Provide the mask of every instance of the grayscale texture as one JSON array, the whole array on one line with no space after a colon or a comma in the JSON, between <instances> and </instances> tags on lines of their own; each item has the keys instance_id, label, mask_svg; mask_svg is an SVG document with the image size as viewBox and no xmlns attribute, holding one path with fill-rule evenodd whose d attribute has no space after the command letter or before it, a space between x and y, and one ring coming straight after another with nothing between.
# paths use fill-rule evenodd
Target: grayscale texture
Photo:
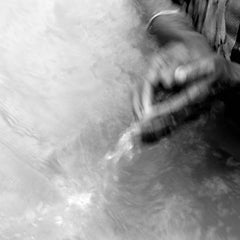
<instances>
[{"instance_id":1,"label":"grayscale texture","mask_svg":"<svg viewBox=\"0 0 240 240\"><path fill-rule=\"evenodd\" d=\"M0 167L0 240L185 240L239 240L240 196L240 179L238 170L221 168L217 160L222 155L210 148L201 135L204 122L200 121L183 128L171 137L154 146L142 147L132 145L129 127L133 121L131 105L131 93L136 82L140 81L146 70L146 60L149 49L144 38L145 34L136 11L127 0L0 0Z\"/></svg>"}]
</instances>

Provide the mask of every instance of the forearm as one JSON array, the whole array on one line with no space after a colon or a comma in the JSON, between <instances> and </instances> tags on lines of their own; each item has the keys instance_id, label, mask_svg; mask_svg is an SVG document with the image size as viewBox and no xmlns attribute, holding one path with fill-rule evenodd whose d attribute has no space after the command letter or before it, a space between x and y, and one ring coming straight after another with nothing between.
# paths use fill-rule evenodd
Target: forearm
<instances>
[{"instance_id":1,"label":"forearm","mask_svg":"<svg viewBox=\"0 0 240 240\"><path fill-rule=\"evenodd\" d=\"M142 17L145 22L148 22L151 17L155 14L160 11L173 9L174 6L173 5L171 0L134 0L134 1L138 7L138 8L140 11ZM175 8L176 10L176 7Z\"/></svg>"},{"instance_id":2,"label":"forearm","mask_svg":"<svg viewBox=\"0 0 240 240\"><path fill-rule=\"evenodd\" d=\"M207 43L205 38L200 34L193 29L191 19L184 13L179 10L179 13L159 16L152 22L151 31L157 38L158 42L161 44L169 43L174 41L181 42L191 45L191 41L197 48L197 45L206 49L206 52L210 50ZM147 24L149 20L155 14L162 11L174 10L179 8L179 6L173 4L171 0L134 0L140 10L141 15L145 24Z\"/></svg>"}]
</instances>

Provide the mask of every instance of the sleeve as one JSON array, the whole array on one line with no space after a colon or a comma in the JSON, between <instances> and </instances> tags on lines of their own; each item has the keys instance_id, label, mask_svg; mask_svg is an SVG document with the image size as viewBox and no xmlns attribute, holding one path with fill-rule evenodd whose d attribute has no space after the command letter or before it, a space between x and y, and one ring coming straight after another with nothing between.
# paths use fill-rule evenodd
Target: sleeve
<instances>
[{"instance_id":1,"label":"sleeve","mask_svg":"<svg viewBox=\"0 0 240 240\"><path fill-rule=\"evenodd\" d=\"M181 5L182 8L186 13L192 20L192 24L195 30L204 35L213 49L220 54L229 59L229 46L227 37L226 22L226 11L228 3L228 0L223 0L219 1L211 0L206 1L204 0L172 0L177 4Z\"/></svg>"}]
</instances>

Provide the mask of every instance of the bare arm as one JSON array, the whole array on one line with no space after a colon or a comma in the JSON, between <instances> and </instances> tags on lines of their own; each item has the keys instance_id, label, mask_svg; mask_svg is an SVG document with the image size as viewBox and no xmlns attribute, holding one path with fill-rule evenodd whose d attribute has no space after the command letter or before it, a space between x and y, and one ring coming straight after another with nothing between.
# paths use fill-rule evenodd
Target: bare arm
<instances>
[{"instance_id":1,"label":"bare arm","mask_svg":"<svg viewBox=\"0 0 240 240\"><path fill-rule=\"evenodd\" d=\"M173 14L160 16L155 19L152 24L151 32L155 35L157 39L160 44L166 44L170 42L180 42L184 43L190 47L194 44L194 48L200 48L205 49L206 54L211 52L207 42L205 38L200 34L193 29L192 25L191 20L186 14L179 11L179 14ZM161 11L177 9L180 6L173 4L171 0L133 0L137 6L142 17L144 23L147 24L150 18L155 14Z\"/></svg>"},{"instance_id":2,"label":"bare arm","mask_svg":"<svg viewBox=\"0 0 240 240\"><path fill-rule=\"evenodd\" d=\"M140 11L147 22L154 14L155 14L160 11L166 10L173 9L174 6L173 5L171 0L134 0L134 1L138 7Z\"/></svg>"}]
</instances>

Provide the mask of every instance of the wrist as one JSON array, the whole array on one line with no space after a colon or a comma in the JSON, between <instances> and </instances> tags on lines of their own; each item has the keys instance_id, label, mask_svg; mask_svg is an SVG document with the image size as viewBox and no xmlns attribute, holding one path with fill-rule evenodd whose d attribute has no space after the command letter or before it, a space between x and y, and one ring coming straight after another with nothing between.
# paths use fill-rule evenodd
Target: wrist
<instances>
[{"instance_id":1,"label":"wrist","mask_svg":"<svg viewBox=\"0 0 240 240\"><path fill-rule=\"evenodd\" d=\"M161 11L170 10L174 7L171 1L167 0L134 0L137 5L136 5L138 10L140 10L141 17L142 17L144 22L150 21L148 20L157 13ZM175 8L176 10L176 7Z\"/></svg>"},{"instance_id":2,"label":"wrist","mask_svg":"<svg viewBox=\"0 0 240 240\"><path fill-rule=\"evenodd\" d=\"M179 13L167 15L161 15L154 19L151 26L150 33L156 36L158 42L162 45L168 44L173 42L177 43L181 43L190 49L197 52L203 56L209 55L212 51L205 37L201 34L195 31L191 25L190 19L186 15L185 17L180 11ZM201 49L201 51L198 50Z\"/></svg>"},{"instance_id":3,"label":"wrist","mask_svg":"<svg viewBox=\"0 0 240 240\"><path fill-rule=\"evenodd\" d=\"M152 34L156 36L157 40L161 43L166 43L174 41L178 41L183 42L191 35L195 35L195 33L192 28L187 18L183 16L180 12L176 12L175 14L164 15L160 15L153 19L150 24L151 24L148 29L150 34Z\"/></svg>"}]
</instances>

